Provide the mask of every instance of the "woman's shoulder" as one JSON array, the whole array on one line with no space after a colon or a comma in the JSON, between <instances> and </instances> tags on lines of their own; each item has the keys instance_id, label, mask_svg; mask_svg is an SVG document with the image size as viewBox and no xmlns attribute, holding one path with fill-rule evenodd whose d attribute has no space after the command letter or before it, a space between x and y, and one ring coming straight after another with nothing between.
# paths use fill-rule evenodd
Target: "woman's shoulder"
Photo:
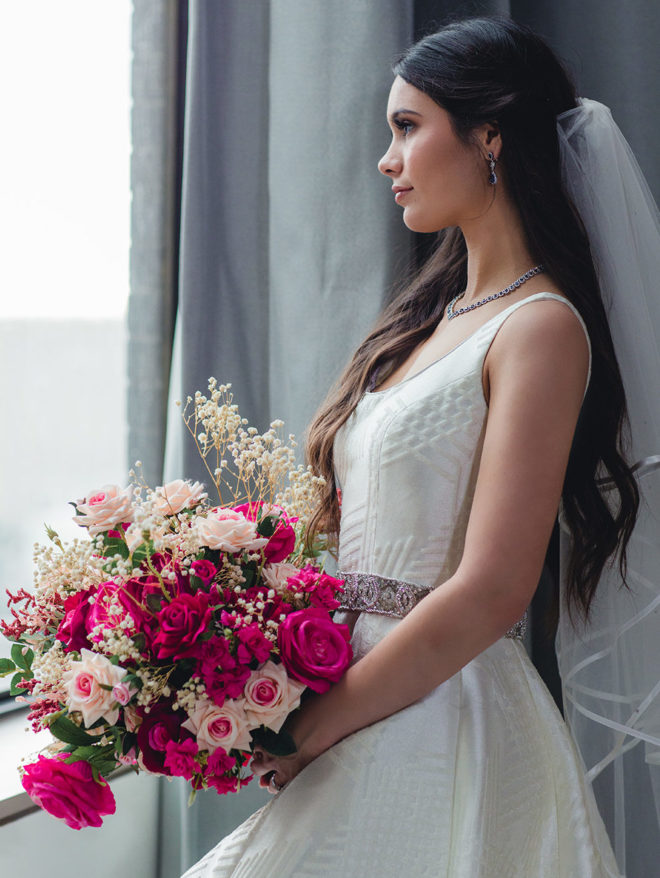
<instances>
[{"instance_id":1,"label":"woman's shoulder","mask_svg":"<svg viewBox=\"0 0 660 878\"><path fill-rule=\"evenodd\" d=\"M548 380L559 374L571 373L580 386L585 387L590 373L591 357L591 347L586 326L577 309L562 293L548 292L521 299L502 322L489 350L486 365L489 372L523 368L538 380Z\"/></svg>"}]
</instances>

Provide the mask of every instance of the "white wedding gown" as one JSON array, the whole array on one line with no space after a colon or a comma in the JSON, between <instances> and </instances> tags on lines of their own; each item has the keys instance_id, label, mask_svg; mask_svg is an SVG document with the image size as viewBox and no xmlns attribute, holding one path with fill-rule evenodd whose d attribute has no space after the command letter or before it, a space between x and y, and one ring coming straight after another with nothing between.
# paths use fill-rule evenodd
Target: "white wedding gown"
<instances>
[{"instance_id":1,"label":"white wedding gown","mask_svg":"<svg viewBox=\"0 0 660 878\"><path fill-rule=\"evenodd\" d=\"M417 703L342 740L305 768L286 788L186 872L185 878L390 878L620 878L609 841L567 728L518 637L505 636ZM487 350L503 321L520 306L543 299L567 300L542 292L513 305L498 314L441 359L384 392L367 392L335 440L335 466L343 494L339 560L341 571L368 573L423 586L439 586L455 569L460 558L479 462L487 414L482 388L482 367ZM359 614L351 642L358 659L399 623L399 619L373 612Z\"/></svg>"}]
</instances>

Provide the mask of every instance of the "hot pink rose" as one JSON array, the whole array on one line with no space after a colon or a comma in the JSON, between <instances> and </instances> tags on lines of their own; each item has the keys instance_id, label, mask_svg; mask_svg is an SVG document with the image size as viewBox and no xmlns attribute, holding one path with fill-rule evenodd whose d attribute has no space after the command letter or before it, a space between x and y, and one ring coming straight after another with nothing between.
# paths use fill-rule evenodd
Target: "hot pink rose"
<instances>
[{"instance_id":1,"label":"hot pink rose","mask_svg":"<svg viewBox=\"0 0 660 878\"><path fill-rule=\"evenodd\" d=\"M274 504L265 504L261 502L246 504L235 507L235 511L240 511L250 520L255 521L260 520L267 516L277 519L277 524L274 532L269 539L264 549L266 561L270 563L281 562L290 555L294 548L296 536L292 525L298 518L288 516L283 508Z\"/></svg>"},{"instance_id":2,"label":"hot pink rose","mask_svg":"<svg viewBox=\"0 0 660 878\"><path fill-rule=\"evenodd\" d=\"M58 629L56 637L64 644L64 652L79 651L84 648L91 648L92 645L88 638L87 618L93 606L88 600L95 595L96 587L87 590L75 593L67 598L64 603L65 616Z\"/></svg>"},{"instance_id":3,"label":"hot pink rose","mask_svg":"<svg viewBox=\"0 0 660 878\"><path fill-rule=\"evenodd\" d=\"M191 738L181 742L167 741L165 748L166 754L164 764L169 769L172 776L179 776L189 780L201 770L196 758L199 749L194 740Z\"/></svg>"},{"instance_id":4,"label":"hot pink rose","mask_svg":"<svg viewBox=\"0 0 660 878\"><path fill-rule=\"evenodd\" d=\"M102 488L91 492L85 500L77 501L76 506L78 514L73 519L75 523L88 529L91 537L108 530L119 524L132 521L133 516L132 501L132 486L122 489L116 485L107 485Z\"/></svg>"},{"instance_id":5,"label":"hot pink rose","mask_svg":"<svg viewBox=\"0 0 660 878\"><path fill-rule=\"evenodd\" d=\"M200 579L205 586L209 584L218 571L215 565L211 561L205 560L196 560L192 562L190 569L193 575Z\"/></svg>"},{"instance_id":6,"label":"hot pink rose","mask_svg":"<svg viewBox=\"0 0 660 878\"><path fill-rule=\"evenodd\" d=\"M94 779L90 765L84 761L78 761L68 764L63 760L67 757L63 754L55 758L39 757L37 762L26 766L22 779L23 787L34 802L53 816L66 822L69 827L79 829L88 826L98 827L102 825L102 816L115 813L116 808L115 799L106 780L100 777L98 783Z\"/></svg>"},{"instance_id":7,"label":"hot pink rose","mask_svg":"<svg viewBox=\"0 0 660 878\"><path fill-rule=\"evenodd\" d=\"M248 718L253 726L265 725L277 732L279 732L288 714L300 705L300 697L306 686L302 683L293 680L288 676L284 665L268 661L260 668L254 671L245 686L245 708Z\"/></svg>"},{"instance_id":8,"label":"hot pink rose","mask_svg":"<svg viewBox=\"0 0 660 878\"><path fill-rule=\"evenodd\" d=\"M291 613L281 624L278 631L278 641L282 661L290 675L304 683L316 692L325 692L330 688L330 684L339 680L349 665L352 657L352 650L349 642L350 635L348 626L334 623L327 610L319 608L309 608Z\"/></svg>"},{"instance_id":9,"label":"hot pink rose","mask_svg":"<svg viewBox=\"0 0 660 878\"><path fill-rule=\"evenodd\" d=\"M238 640L237 655L238 661L242 664L247 664L251 662L254 657L260 663L266 661L270 656L272 647L271 643L262 633L257 623L253 623L238 630L236 634Z\"/></svg>"},{"instance_id":10,"label":"hot pink rose","mask_svg":"<svg viewBox=\"0 0 660 878\"><path fill-rule=\"evenodd\" d=\"M243 513L230 508L217 507L209 512L206 517L202 518L197 525L197 532L200 544L209 548L232 553L237 553L245 550L256 550L265 546L268 540L259 536L254 522L247 519Z\"/></svg>"},{"instance_id":11,"label":"hot pink rose","mask_svg":"<svg viewBox=\"0 0 660 878\"><path fill-rule=\"evenodd\" d=\"M198 647L198 641L211 622L212 610L209 605L209 595L200 591L193 595L181 594L170 603L165 605L158 614L159 630L153 642L153 651L158 659L171 658L178 659L193 655Z\"/></svg>"}]
</instances>

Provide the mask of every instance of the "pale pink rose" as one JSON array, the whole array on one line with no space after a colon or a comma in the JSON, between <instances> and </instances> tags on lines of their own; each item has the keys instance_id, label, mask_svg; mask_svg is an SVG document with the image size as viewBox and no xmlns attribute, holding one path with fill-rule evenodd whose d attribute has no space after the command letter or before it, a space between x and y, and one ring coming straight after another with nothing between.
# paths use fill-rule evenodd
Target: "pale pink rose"
<instances>
[{"instance_id":1,"label":"pale pink rose","mask_svg":"<svg viewBox=\"0 0 660 878\"><path fill-rule=\"evenodd\" d=\"M296 575L300 572L299 568L294 565L287 562L280 562L266 565L263 569L262 574L265 581L268 586L277 592L280 592L287 587L287 579Z\"/></svg>"},{"instance_id":2,"label":"pale pink rose","mask_svg":"<svg viewBox=\"0 0 660 878\"><path fill-rule=\"evenodd\" d=\"M126 706L134 695L138 690L124 682L120 682L115 684L112 690L112 695L119 705Z\"/></svg>"},{"instance_id":3,"label":"pale pink rose","mask_svg":"<svg viewBox=\"0 0 660 878\"><path fill-rule=\"evenodd\" d=\"M116 485L107 485L102 488L94 491L83 500L76 503L76 509L80 514L75 516L73 520L76 524L88 528L91 536L113 529L117 525L131 521L133 516L132 501L132 486L122 489Z\"/></svg>"},{"instance_id":4,"label":"pale pink rose","mask_svg":"<svg viewBox=\"0 0 660 878\"><path fill-rule=\"evenodd\" d=\"M210 511L208 515L200 520L197 526L197 532L201 545L214 549L234 553L242 551L243 549L256 550L267 544L268 539L258 536L255 522L249 521L242 513L230 508L219 507Z\"/></svg>"},{"instance_id":5,"label":"pale pink rose","mask_svg":"<svg viewBox=\"0 0 660 878\"><path fill-rule=\"evenodd\" d=\"M244 750L249 750L251 741L249 726L242 699L225 701L223 706L219 707L207 697L196 702L194 710L182 726L195 734L200 750L207 749L210 753L221 747L228 752L233 748Z\"/></svg>"},{"instance_id":6,"label":"pale pink rose","mask_svg":"<svg viewBox=\"0 0 660 878\"><path fill-rule=\"evenodd\" d=\"M89 728L99 719L103 717L110 726L117 721L119 714L117 702L112 690L126 674L125 669L114 665L104 656L86 649L81 649L81 661L72 661L70 667L63 675L64 687L68 693L67 706L70 711L80 711L83 716L84 725ZM111 687L105 690L104 686Z\"/></svg>"},{"instance_id":7,"label":"pale pink rose","mask_svg":"<svg viewBox=\"0 0 660 878\"><path fill-rule=\"evenodd\" d=\"M154 508L163 515L173 515L186 508L191 508L200 503L202 499L207 497L202 483L186 480L176 479L162 486L156 488L154 494Z\"/></svg>"},{"instance_id":8,"label":"pale pink rose","mask_svg":"<svg viewBox=\"0 0 660 878\"><path fill-rule=\"evenodd\" d=\"M274 731L279 732L288 714L300 705L300 697L306 686L302 683L289 678L283 665L268 661L260 669L253 671L244 688L245 712L252 726L266 725Z\"/></svg>"},{"instance_id":9,"label":"pale pink rose","mask_svg":"<svg viewBox=\"0 0 660 878\"><path fill-rule=\"evenodd\" d=\"M140 525L133 523L125 530L124 535L129 551L132 553L143 543L142 529Z\"/></svg>"},{"instance_id":10,"label":"pale pink rose","mask_svg":"<svg viewBox=\"0 0 660 878\"><path fill-rule=\"evenodd\" d=\"M131 705L126 705L124 708L124 721L127 731L132 732L136 732L142 722L142 718L138 713L135 707Z\"/></svg>"}]
</instances>

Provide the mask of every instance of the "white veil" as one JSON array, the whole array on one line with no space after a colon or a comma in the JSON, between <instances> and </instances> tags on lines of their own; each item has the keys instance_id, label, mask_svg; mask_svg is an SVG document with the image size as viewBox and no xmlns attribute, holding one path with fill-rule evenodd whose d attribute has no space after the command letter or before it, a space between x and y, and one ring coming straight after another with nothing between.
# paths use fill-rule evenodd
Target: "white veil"
<instances>
[{"instance_id":1,"label":"white veil","mask_svg":"<svg viewBox=\"0 0 660 878\"><path fill-rule=\"evenodd\" d=\"M622 588L616 565L606 570L598 587L589 626L574 628L562 600L557 646L566 718L579 749L611 837L621 872L629 877L657 875L660 868L660 423L660 214L629 145L614 122L607 106L582 98L578 107L557 117L564 184L582 218L588 234L626 393L631 427L630 461L634 461L643 501L628 552L628 590ZM564 547L569 536L561 533Z\"/></svg>"}]
</instances>

